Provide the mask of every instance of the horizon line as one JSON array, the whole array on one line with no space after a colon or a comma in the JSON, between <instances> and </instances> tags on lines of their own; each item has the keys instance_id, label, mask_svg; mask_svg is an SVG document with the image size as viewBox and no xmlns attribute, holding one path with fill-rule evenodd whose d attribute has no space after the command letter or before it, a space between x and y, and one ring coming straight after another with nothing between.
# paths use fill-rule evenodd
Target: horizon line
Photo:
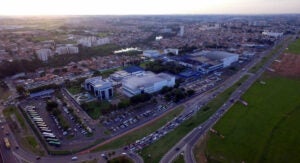
<instances>
[{"instance_id":1,"label":"horizon line","mask_svg":"<svg viewBox=\"0 0 300 163\"><path fill-rule=\"evenodd\" d=\"M84 16L263 16L282 15L300 15L300 11L299 13L199 13L195 14L193 13L189 13L185 14L181 13L175 14L177 13L163 14L27 14L23 15L19 14L14 15L4 14L0 14L0 17L57 17L55 16L60 17L65 16L69 17Z\"/></svg>"}]
</instances>

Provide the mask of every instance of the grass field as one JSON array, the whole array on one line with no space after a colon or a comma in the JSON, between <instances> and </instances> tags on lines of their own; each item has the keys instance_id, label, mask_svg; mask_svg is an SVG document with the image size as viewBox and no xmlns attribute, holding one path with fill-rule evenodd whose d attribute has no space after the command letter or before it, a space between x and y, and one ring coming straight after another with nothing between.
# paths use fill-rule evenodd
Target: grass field
<instances>
[{"instance_id":1,"label":"grass field","mask_svg":"<svg viewBox=\"0 0 300 163\"><path fill-rule=\"evenodd\" d=\"M224 104L224 103L230 96L233 91L243 82L249 77L245 76L242 78L235 84L219 95L212 101L209 103L195 115L190 119L184 122L178 127L177 128L166 135L153 144L141 150L141 155L146 163L156 163L160 161L160 160L163 156L169 150L189 132L193 130L196 127L205 121L213 114L214 114L217 109ZM150 155L152 157L147 157Z\"/></svg>"},{"instance_id":2,"label":"grass field","mask_svg":"<svg viewBox=\"0 0 300 163\"><path fill-rule=\"evenodd\" d=\"M226 114L214 127L224 138L211 133L210 132L205 151L207 158L210 162L280 162L300 162L300 138L300 131L298 127L300 123L300 81L296 80L279 77L264 76L265 86L257 82L251 87L242 98L250 104L246 107L239 103L235 104Z\"/></svg>"},{"instance_id":3,"label":"grass field","mask_svg":"<svg viewBox=\"0 0 300 163\"><path fill-rule=\"evenodd\" d=\"M75 95L81 93L84 89L79 85L73 85L70 87L66 89L73 95Z\"/></svg>"},{"instance_id":4,"label":"grass field","mask_svg":"<svg viewBox=\"0 0 300 163\"><path fill-rule=\"evenodd\" d=\"M11 92L10 94L9 90L6 90L0 87L0 99L7 100L7 98L10 96Z\"/></svg>"},{"instance_id":5,"label":"grass field","mask_svg":"<svg viewBox=\"0 0 300 163\"><path fill-rule=\"evenodd\" d=\"M22 137L20 142L24 148L25 147L27 149L28 149L34 153L39 155L42 156L45 154L44 152L41 148L41 147L37 141L34 136L30 135L31 136L26 136Z\"/></svg>"},{"instance_id":6,"label":"grass field","mask_svg":"<svg viewBox=\"0 0 300 163\"><path fill-rule=\"evenodd\" d=\"M134 163L134 161L130 159L129 158L124 156L119 156L121 157L117 157L107 161L107 163Z\"/></svg>"},{"instance_id":7,"label":"grass field","mask_svg":"<svg viewBox=\"0 0 300 163\"><path fill-rule=\"evenodd\" d=\"M11 106L12 107L8 107L3 110L3 113L7 120L12 124L14 124L13 121L14 120L10 117L13 115L15 115L17 122L20 126L22 129L19 128L18 125L12 125L11 128L13 132L17 137L17 138L21 140L19 141L22 147L24 147L30 151L36 154L41 156L45 154L42 148L38 143L36 139L30 131L29 131L27 126L25 120L21 114L18 110L18 108Z\"/></svg>"},{"instance_id":8,"label":"grass field","mask_svg":"<svg viewBox=\"0 0 300 163\"><path fill-rule=\"evenodd\" d=\"M25 121L21 114L18 111L16 107L8 107L4 109L3 112L3 113L7 120L11 122L13 121L11 117L11 115L15 114L13 115L15 115L18 122L24 131L27 132L27 127L25 123Z\"/></svg>"},{"instance_id":9,"label":"grass field","mask_svg":"<svg viewBox=\"0 0 300 163\"><path fill-rule=\"evenodd\" d=\"M183 107L178 107L170 112L169 114L165 115L158 120L143 127L137 130L115 140L109 143L99 147L92 151L94 152L111 149L114 149L119 148L134 142L139 139L155 131L172 119L180 114L183 109Z\"/></svg>"},{"instance_id":10,"label":"grass field","mask_svg":"<svg viewBox=\"0 0 300 163\"><path fill-rule=\"evenodd\" d=\"M300 39L297 39L296 41L289 45L288 50L285 52L289 53L294 54L299 54L300 56Z\"/></svg>"},{"instance_id":11,"label":"grass field","mask_svg":"<svg viewBox=\"0 0 300 163\"><path fill-rule=\"evenodd\" d=\"M89 116L93 119L97 119L99 118L101 114L101 110L109 109L110 105L111 104L107 101L101 101L103 102L96 101L91 102L82 104L82 106Z\"/></svg>"},{"instance_id":12,"label":"grass field","mask_svg":"<svg viewBox=\"0 0 300 163\"><path fill-rule=\"evenodd\" d=\"M184 156L180 154L172 163L185 163L184 158Z\"/></svg>"},{"instance_id":13,"label":"grass field","mask_svg":"<svg viewBox=\"0 0 300 163\"><path fill-rule=\"evenodd\" d=\"M82 163L97 163L98 161L98 159L94 159L92 160L79 162Z\"/></svg>"}]
</instances>

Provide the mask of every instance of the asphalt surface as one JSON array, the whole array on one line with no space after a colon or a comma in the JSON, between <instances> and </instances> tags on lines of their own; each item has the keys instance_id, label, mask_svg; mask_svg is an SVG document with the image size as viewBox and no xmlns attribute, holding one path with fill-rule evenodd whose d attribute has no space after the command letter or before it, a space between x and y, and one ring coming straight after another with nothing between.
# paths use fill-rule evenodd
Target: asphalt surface
<instances>
[{"instance_id":1,"label":"asphalt surface","mask_svg":"<svg viewBox=\"0 0 300 163\"><path fill-rule=\"evenodd\" d=\"M239 88L234 91L228 99L209 119L186 135L186 136L164 155L160 162L163 163L167 163L171 162L180 154L184 154L185 162L191 163L195 163L196 161L194 157L193 150L194 147L197 143L200 138L222 117L234 104L233 102L230 102L230 99L238 99L244 94L246 90L250 88L251 86L263 73L272 63L287 47L290 42L295 39L295 37L288 42L284 42L284 46L274 55L254 74L251 75ZM257 59L247 65L244 72L242 71L236 74L242 76L245 74L250 74L246 72L253 66L261 60ZM227 80L239 80L234 76ZM228 88L230 85L225 86L218 89ZM225 90L220 90L217 92L222 92ZM232 86L233 84L236 82L232 82ZM203 101L207 101L204 98ZM228 83L228 81L225 82Z\"/></svg>"}]
</instances>

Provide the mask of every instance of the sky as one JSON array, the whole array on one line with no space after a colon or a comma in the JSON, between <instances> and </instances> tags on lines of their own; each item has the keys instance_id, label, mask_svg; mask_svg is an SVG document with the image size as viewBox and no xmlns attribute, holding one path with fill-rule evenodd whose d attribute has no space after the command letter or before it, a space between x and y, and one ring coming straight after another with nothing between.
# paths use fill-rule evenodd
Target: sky
<instances>
[{"instance_id":1,"label":"sky","mask_svg":"<svg viewBox=\"0 0 300 163\"><path fill-rule=\"evenodd\" d=\"M270 14L293 13L300 13L300 0L0 0L0 15L120 15L167 14Z\"/></svg>"}]
</instances>

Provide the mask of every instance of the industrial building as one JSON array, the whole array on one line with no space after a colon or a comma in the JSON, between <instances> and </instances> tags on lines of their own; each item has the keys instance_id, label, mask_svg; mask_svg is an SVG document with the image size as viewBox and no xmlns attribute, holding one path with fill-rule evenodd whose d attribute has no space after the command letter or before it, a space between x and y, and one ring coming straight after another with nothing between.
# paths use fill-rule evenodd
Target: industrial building
<instances>
[{"instance_id":1,"label":"industrial building","mask_svg":"<svg viewBox=\"0 0 300 163\"><path fill-rule=\"evenodd\" d=\"M199 53L201 54L200 55L204 56L212 60L219 61L223 63L223 68L225 68L229 66L233 63L238 61L239 57L239 55L234 53L231 53L223 51L203 51Z\"/></svg>"},{"instance_id":2,"label":"industrial building","mask_svg":"<svg viewBox=\"0 0 300 163\"><path fill-rule=\"evenodd\" d=\"M238 61L239 57L239 55L237 54L220 51L202 51L190 55L188 56L177 57L172 57L171 61L175 61L180 64L187 67L199 72L202 74L207 74L229 66L233 63Z\"/></svg>"},{"instance_id":3,"label":"industrial building","mask_svg":"<svg viewBox=\"0 0 300 163\"><path fill-rule=\"evenodd\" d=\"M172 87L175 85L175 76L174 76L164 73L155 74L151 72L145 72L145 73L138 75L134 75L130 77L125 79L122 81L122 85L123 93L128 96L130 97L143 93L152 93L156 92L160 90L165 86Z\"/></svg>"},{"instance_id":4,"label":"industrial building","mask_svg":"<svg viewBox=\"0 0 300 163\"><path fill-rule=\"evenodd\" d=\"M151 58L160 56L162 54L157 50L144 50L143 52L143 56Z\"/></svg>"},{"instance_id":5,"label":"industrial building","mask_svg":"<svg viewBox=\"0 0 300 163\"><path fill-rule=\"evenodd\" d=\"M116 72L110 75L110 78L115 81L118 82L122 80L127 77L131 76L131 74L123 70L119 70L121 71L116 71Z\"/></svg>"},{"instance_id":6,"label":"industrial building","mask_svg":"<svg viewBox=\"0 0 300 163\"><path fill-rule=\"evenodd\" d=\"M125 71L132 75L136 75L144 73L144 69L138 66L130 66L125 68L124 67L124 71Z\"/></svg>"},{"instance_id":7,"label":"industrial building","mask_svg":"<svg viewBox=\"0 0 300 163\"><path fill-rule=\"evenodd\" d=\"M87 91L89 91L95 95L98 99L102 100L106 100L110 99L113 95L113 91L112 84L110 81L104 80L103 81L102 77L94 77L85 80L84 86Z\"/></svg>"}]
</instances>

